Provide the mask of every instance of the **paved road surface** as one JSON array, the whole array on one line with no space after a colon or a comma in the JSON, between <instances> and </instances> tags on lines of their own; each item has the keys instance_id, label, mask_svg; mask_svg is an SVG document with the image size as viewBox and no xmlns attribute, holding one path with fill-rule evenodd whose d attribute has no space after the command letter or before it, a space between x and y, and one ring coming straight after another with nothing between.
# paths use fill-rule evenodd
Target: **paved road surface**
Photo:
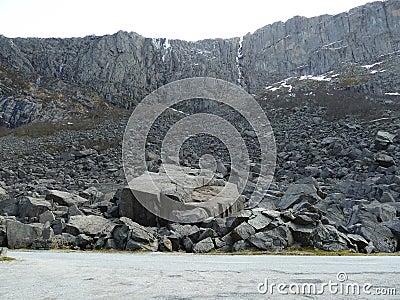
<instances>
[{"instance_id":1,"label":"paved road surface","mask_svg":"<svg viewBox=\"0 0 400 300\"><path fill-rule=\"evenodd\" d=\"M0 263L0 299L157 299L324 299L400 299L400 257L390 256L353 257L267 256L253 255L247 256L174 254L150 253L105 253L42 251L9 251L9 256L16 258L16 261ZM316 287L316 292L325 291L323 295L281 294L278 290L277 284L287 284L286 288L281 285L281 290L285 293L290 291L302 293ZM361 288L359 296L354 296L352 287L348 291L349 296L334 294L336 289L343 288L345 295L350 283L357 284ZM362 291L364 284L371 284L366 286L366 291L372 293L393 292L390 288L396 288L397 296L368 296ZM264 294L259 294L265 290L267 278L269 291ZM331 294L327 285L331 280Z\"/></svg>"}]
</instances>

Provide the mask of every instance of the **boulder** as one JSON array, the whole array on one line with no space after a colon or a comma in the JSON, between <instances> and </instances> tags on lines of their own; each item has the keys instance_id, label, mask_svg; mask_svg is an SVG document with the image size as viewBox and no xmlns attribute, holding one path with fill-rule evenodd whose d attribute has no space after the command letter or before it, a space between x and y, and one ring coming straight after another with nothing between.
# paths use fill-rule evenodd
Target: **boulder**
<instances>
[{"instance_id":1,"label":"boulder","mask_svg":"<svg viewBox=\"0 0 400 300\"><path fill-rule=\"evenodd\" d=\"M9 197L8 193L4 189L0 187L0 214L4 213L10 216L16 216L18 213L18 202L19 200L13 197Z\"/></svg>"},{"instance_id":2,"label":"boulder","mask_svg":"<svg viewBox=\"0 0 400 300\"><path fill-rule=\"evenodd\" d=\"M87 216L74 216L70 217L65 229L67 233L69 233L75 236L79 235L79 234L83 233L90 236L99 236L103 234L110 234L114 228L116 224L109 220L102 217L93 215Z\"/></svg>"},{"instance_id":3,"label":"boulder","mask_svg":"<svg viewBox=\"0 0 400 300\"><path fill-rule=\"evenodd\" d=\"M132 250L130 251L141 249L153 251L158 251L158 242L154 235L150 232L146 228L135 222L125 217L121 217L115 226L114 230L112 232L112 236L117 248L119 249Z\"/></svg>"},{"instance_id":4,"label":"boulder","mask_svg":"<svg viewBox=\"0 0 400 300\"><path fill-rule=\"evenodd\" d=\"M260 231L264 229L272 222L272 218L266 216L262 214L257 214L255 217L248 220L247 223L253 227L256 231Z\"/></svg>"},{"instance_id":5,"label":"boulder","mask_svg":"<svg viewBox=\"0 0 400 300\"><path fill-rule=\"evenodd\" d=\"M8 247L12 249L21 248L27 248L31 247L34 241L42 239L43 231L43 224L39 224L35 223L31 224L24 224L18 221L14 220L6 220Z\"/></svg>"},{"instance_id":6,"label":"boulder","mask_svg":"<svg viewBox=\"0 0 400 300\"><path fill-rule=\"evenodd\" d=\"M394 235L399 239L400 239L400 220L398 219L394 220L393 220L383 223L382 224L391 230Z\"/></svg>"},{"instance_id":7,"label":"boulder","mask_svg":"<svg viewBox=\"0 0 400 300\"><path fill-rule=\"evenodd\" d=\"M315 247L315 248L327 251L337 251L348 250L349 248L350 241L347 236L337 230L334 226L328 225L319 224L313 231L310 237L310 242L311 246Z\"/></svg>"},{"instance_id":8,"label":"boulder","mask_svg":"<svg viewBox=\"0 0 400 300\"><path fill-rule=\"evenodd\" d=\"M252 245L261 250L270 250L279 251L289 246L293 245L293 237L289 228L285 225L281 225L273 229L252 235L248 240Z\"/></svg>"},{"instance_id":9,"label":"boulder","mask_svg":"<svg viewBox=\"0 0 400 300\"><path fill-rule=\"evenodd\" d=\"M233 229L232 233L232 237L236 240L245 240L255 233L255 231L254 227L253 227L246 222L243 222L238 226Z\"/></svg>"},{"instance_id":10,"label":"boulder","mask_svg":"<svg viewBox=\"0 0 400 300\"><path fill-rule=\"evenodd\" d=\"M23 218L26 217L38 217L43 213L52 209L52 206L50 202L43 199L24 196L19 200L18 205L18 215Z\"/></svg>"},{"instance_id":11,"label":"boulder","mask_svg":"<svg viewBox=\"0 0 400 300\"><path fill-rule=\"evenodd\" d=\"M394 165L395 165L395 163L394 159L390 156L386 154L382 153L377 153L374 157L376 163L380 166L386 168L388 168Z\"/></svg>"},{"instance_id":12,"label":"boulder","mask_svg":"<svg viewBox=\"0 0 400 300\"><path fill-rule=\"evenodd\" d=\"M360 235L364 237L367 241L372 242L376 250L383 252L395 252L397 249L398 240L389 228L383 225L383 223L379 223L373 222L369 220L363 220L363 222L351 228L353 232Z\"/></svg>"},{"instance_id":13,"label":"boulder","mask_svg":"<svg viewBox=\"0 0 400 300\"><path fill-rule=\"evenodd\" d=\"M292 233L294 241L295 241L299 243L303 246L310 246L311 244L311 237L315 228L315 225L304 225L296 224L290 221L289 226L289 227Z\"/></svg>"},{"instance_id":14,"label":"boulder","mask_svg":"<svg viewBox=\"0 0 400 300\"><path fill-rule=\"evenodd\" d=\"M303 202L308 202L312 205L322 199L318 196L316 187L312 184L291 184L284 195L277 204L277 208L285 210L292 207L296 204Z\"/></svg>"},{"instance_id":15,"label":"boulder","mask_svg":"<svg viewBox=\"0 0 400 300\"><path fill-rule=\"evenodd\" d=\"M55 217L53 213L54 212L48 211L47 211L43 212L43 213L39 215L39 222L43 224L45 224L47 222L53 223L51 222L55 221Z\"/></svg>"},{"instance_id":16,"label":"boulder","mask_svg":"<svg viewBox=\"0 0 400 300\"><path fill-rule=\"evenodd\" d=\"M197 243L193 246L193 252L196 253L205 253L209 252L214 249L215 249L214 243L212 239L212 238L209 237Z\"/></svg>"},{"instance_id":17,"label":"boulder","mask_svg":"<svg viewBox=\"0 0 400 300\"><path fill-rule=\"evenodd\" d=\"M55 190L49 190L45 198L46 200L50 200L62 206L71 206L75 204L79 207L84 206L89 204L90 202L89 200L74 194L67 192Z\"/></svg>"}]
</instances>

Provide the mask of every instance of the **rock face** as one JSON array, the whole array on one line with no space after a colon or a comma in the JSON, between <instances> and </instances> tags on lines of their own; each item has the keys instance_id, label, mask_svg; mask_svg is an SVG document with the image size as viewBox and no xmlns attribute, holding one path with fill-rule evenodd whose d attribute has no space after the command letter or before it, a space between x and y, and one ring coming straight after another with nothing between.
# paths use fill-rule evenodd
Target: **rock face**
<instances>
[{"instance_id":1,"label":"rock face","mask_svg":"<svg viewBox=\"0 0 400 300\"><path fill-rule=\"evenodd\" d=\"M295 17L284 23L278 22L264 27L240 38L206 40L194 42L175 40L145 38L135 33L119 32L113 35L99 37L93 36L65 39L10 39L0 36L0 62L7 68L20 71L23 77L33 78L31 85L39 88L45 78L49 78L91 89L109 102L124 107L129 107L160 86L178 79L200 76L207 76L219 78L242 85L254 94L268 85L292 76L323 74L341 67L341 62L351 62L368 65L400 50L400 29L399 2L395 0L380 2L374 2L334 16L326 15L313 18ZM0 100L0 109L3 113L3 123L10 126L25 123L37 117L42 104L12 92L3 94ZM394 75L390 77L390 85L393 89L398 82ZM393 64L395 75L399 72L398 66ZM78 101L90 101L86 96Z\"/></svg>"}]
</instances>

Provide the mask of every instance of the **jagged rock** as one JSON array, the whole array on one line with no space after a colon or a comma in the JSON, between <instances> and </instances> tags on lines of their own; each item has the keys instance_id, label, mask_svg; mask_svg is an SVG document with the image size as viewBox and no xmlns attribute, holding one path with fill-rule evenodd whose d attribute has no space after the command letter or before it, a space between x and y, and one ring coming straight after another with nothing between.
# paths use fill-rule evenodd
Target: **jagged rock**
<instances>
[{"instance_id":1,"label":"jagged rock","mask_svg":"<svg viewBox=\"0 0 400 300\"><path fill-rule=\"evenodd\" d=\"M60 205L69 207L75 204L79 207L82 206L89 204L89 200L88 200L77 195L76 195L66 192L55 190L50 190L46 196L45 200L51 200Z\"/></svg>"},{"instance_id":2,"label":"jagged rock","mask_svg":"<svg viewBox=\"0 0 400 300\"><path fill-rule=\"evenodd\" d=\"M212 228L208 228L206 229L202 232L197 240L198 241L202 240L209 237L214 238L218 237L218 235Z\"/></svg>"},{"instance_id":3,"label":"jagged rock","mask_svg":"<svg viewBox=\"0 0 400 300\"><path fill-rule=\"evenodd\" d=\"M34 241L42 239L43 231L43 224L39 224L35 223L31 224L24 224L15 220L6 220L8 247L12 249L21 248L27 248L31 247Z\"/></svg>"},{"instance_id":4,"label":"jagged rock","mask_svg":"<svg viewBox=\"0 0 400 300\"><path fill-rule=\"evenodd\" d=\"M43 213L39 215L39 222L43 224L45 224L47 222L53 223L54 220L55 222L55 217L53 213L54 212L48 211L47 211L43 212Z\"/></svg>"},{"instance_id":5,"label":"jagged rock","mask_svg":"<svg viewBox=\"0 0 400 300\"><path fill-rule=\"evenodd\" d=\"M174 223L173 223L169 225L171 229L172 230L182 237L182 238L187 237L191 238L193 241L197 241L199 239L201 232L200 228L199 227L195 225L191 225L187 224L185 225Z\"/></svg>"},{"instance_id":6,"label":"jagged rock","mask_svg":"<svg viewBox=\"0 0 400 300\"><path fill-rule=\"evenodd\" d=\"M232 237L236 240L245 240L255 233L255 229L250 225L246 222L244 222L242 223L233 229L232 233Z\"/></svg>"},{"instance_id":7,"label":"jagged rock","mask_svg":"<svg viewBox=\"0 0 400 300\"><path fill-rule=\"evenodd\" d=\"M159 242L159 251L167 251L172 252L173 250L173 246L171 240L167 237L165 236L161 238Z\"/></svg>"},{"instance_id":8,"label":"jagged rock","mask_svg":"<svg viewBox=\"0 0 400 300\"><path fill-rule=\"evenodd\" d=\"M43 213L52 209L52 206L50 202L43 199L36 198L30 197L23 197L19 200L18 205L18 215L21 217L38 217Z\"/></svg>"},{"instance_id":9,"label":"jagged rock","mask_svg":"<svg viewBox=\"0 0 400 300\"><path fill-rule=\"evenodd\" d=\"M293 238L289 228L283 225L275 228L271 230L257 233L251 236L248 240L253 246L261 250L281 250L289 246L293 245Z\"/></svg>"},{"instance_id":10,"label":"jagged rock","mask_svg":"<svg viewBox=\"0 0 400 300\"><path fill-rule=\"evenodd\" d=\"M272 219L262 214L259 214L255 216L255 217L248 220L247 223L253 227L256 231L259 231L265 229L272 221Z\"/></svg>"},{"instance_id":11,"label":"jagged rock","mask_svg":"<svg viewBox=\"0 0 400 300\"><path fill-rule=\"evenodd\" d=\"M358 250L359 252L364 250L365 252L367 251L366 248L369 244L367 240L361 236L357 234L347 234L347 236L353 244L357 245Z\"/></svg>"},{"instance_id":12,"label":"jagged rock","mask_svg":"<svg viewBox=\"0 0 400 300\"><path fill-rule=\"evenodd\" d=\"M291 184L288 188L285 194L281 199L277 205L278 208L283 209L287 209L294 206L296 204L306 201L312 205L322 199L318 196L316 187L311 184Z\"/></svg>"},{"instance_id":13,"label":"jagged rock","mask_svg":"<svg viewBox=\"0 0 400 300\"><path fill-rule=\"evenodd\" d=\"M379 200L380 202L385 203L391 203L395 202L395 200L393 196L390 192L383 192L383 193L380 199Z\"/></svg>"},{"instance_id":14,"label":"jagged rock","mask_svg":"<svg viewBox=\"0 0 400 300\"><path fill-rule=\"evenodd\" d=\"M347 236L340 232L334 227L330 225L325 225L319 224L313 231L310 237L310 244L318 249L321 249L327 251L337 251L348 250L350 241Z\"/></svg>"},{"instance_id":15,"label":"jagged rock","mask_svg":"<svg viewBox=\"0 0 400 300\"><path fill-rule=\"evenodd\" d=\"M393 143L393 141L396 136L396 135L390 133L385 131L378 131L376 136L375 139L375 143L378 149L386 149L389 144Z\"/></svg>"},{"instance_id":16,"label":"jagged rock","mask_svg":"<svg viewBox=\"0 0 400 300\"><path fill-rule=\"evenodd\" d=\"M395 236L399 239L400 237L400 220L398 219L394 220L393 220L386 222L384 222L383 225L390 229Z\"/></svg>"},{"instance_id":17,"label":"jagged rock","mask_svg":"<svg viewBox=\"0 0 400 300\"><path fill-rule=\"evenodd\" d=\"M87 249L91 249L93 245L92 246L93 240L94 239L84 234L80 234L76 236L76 238L75 242L78 247L83 250Z\"/></svg>"},{"instance_id":18,"label":"jagged rock","mask_svg":"<svg viewBox=\"0 0 400 300\"><path fill-rule=\"evenodd\" d=\"M107 234L111 233L115 226L115 224L109 220L99 216L90 215L88 216L71 216L65 228L66 232L76 236L82 233L91 236L98 236L102 234Z\"/></svg>"},{"instance_id":19,"label":"jagged rock","mask_svg":"<svg viewBox=\"0 0 400 300\"><path fill-rule=\"evenodd\" d=\"M248 247L248 245L246 241L242 240L235 242L234 244L232 250L237 252L240 251L245 251Z\"/></svg>"},{"instance_id":20,"label":"jagged rock","mask_svg":"<svg viewBox=\"0 0 400 300\"><path fill-rule=\"evenodd\" d=\"M15 198L11 197L8 196L7 192L3 189L1 190L0 191L0 213L5 213L10 216L16 216L18 213L18 204L19 200Z\"/></svg>"},{"instance_id":21,"label":"jagged rock","mask_svg":"<svg viewBox=\"0 0 400 300\"><path fill-rule=\"evenodd\" d=\"M188 252L193 252L193 246L194 246L193 242L190 237L185 237L182 242L183 246L187 253Z\"/></svg>"},{"instance_id":22,"label":"jagged rock","mask_svg":"<svg viewBox=\"0 0 400 300\"><path fill-rule=\"evenodd\" d=\"M311 236L316 226L312 225L301 225L291 222L290 224L289 222L289 227L292 233L294 240L304 246L309 246L311 242Z\"/></svg>"},{"instance_id":23,"label":"jagged rock","mask_svg":"<svg viewBox=\"0 0 400 300\"><path fill-rule=\"evenodd\" d=\"M133 250L137 250L142 249L153 251L157 251L158 247L158 242L154 235L151 233L144 227L128 218L122 217L115 226L112 232L112 236L117 249Z\"/></svg>"},{"instance_id":24,"label":"jagged rock","mask_svg":"<svg viewBox=\"0 0 400 300\"><path fill-rule=\"evenodd\" d=\"M390 156L382 153L377 153L379 154L376 154L374 158L375 158L375 162L380 166L387 168L392 166L396 164L395 163L394 159Z\"/></svg>"},{"instance_id":25,"label":"jagged rock","mask_svg":"<svg viewBox=\"0 0 400 300\"><path fill-rule=\"evenodd\" d=\"M69 218L73 216L84 216L85 214L78 208L76 204L74 204L68 207L68 216Z\"/></svg>"},{"instance_id":26,"label":"jagged rock","mask_svg":"<svg viewBox=\"0 0 400 300\"><path fill-rule=\"evenodd\" d=\"M62 218L57 218L52 222L52 226L54 234L59 235L60 233L61 235L64 230L66 226L66 223L64 219Z\"/></svg>"},{"instance_id":27,"label":"jagged rock","mask_svg":"<svg viewBox=\"0 0 400 300\"><path fill-rule=\"evenodd\" d=\"M368 220L364 220L361 226L357 226L353 227L354 233L358 234L364 237L367 241L372 242L374 247L379 251L386 252L395 252L397 248L398 240L393 234L391 230L382 224L373 222Z\"/></svg>"},{"instance_id":28,"label":"jagged rock","mask_svg":"<svg viewBox=\"0 0 400 300\"><path fill-rule=\"evenodd\" d=\"M221 237L225 235L229 232L230 228L227 227L226 220L222 218L217 218L219 217L215 218L212 218L212 219L205 223L203 222L201 226L201 227L206 228L211 228Z\"/></svg>"},{"instance_id":29,"label":"jagged rock","mask_svg":"<svg viewBox=\"0 0 400 300\"><path fill-rule=\"evenodd\" d=\"M193 252L196 253L205 253L209 252L215 248L214 245L213 240L209 237L197 243L193 246Z\"/></svg>"}]
</instances>

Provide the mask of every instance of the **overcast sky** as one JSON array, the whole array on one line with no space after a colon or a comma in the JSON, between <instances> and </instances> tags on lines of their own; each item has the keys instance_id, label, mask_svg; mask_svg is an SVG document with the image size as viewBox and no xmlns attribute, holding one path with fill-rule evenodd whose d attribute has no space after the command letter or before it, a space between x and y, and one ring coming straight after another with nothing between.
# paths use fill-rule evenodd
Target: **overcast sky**
<instances>
[{"instance_id":1,"label":"overcast sky","mask_svg":"<svg viewBox=\"0 0 400 300\"><path fill-rule=\"evenodd\" d=\"M309 17L324 14L336 14L371 1L359 0L247 0L240 1L230 0L144 0L138 1L116 0L31 0L0 0L0 34L10 37L67 37L111 34L121 30L136 32L146 37L159 37L176 38L188 40L196 40L208 38L223 38L240 36L276 21L284 21L296 15Z\"/></svg>"}]
</instances>

